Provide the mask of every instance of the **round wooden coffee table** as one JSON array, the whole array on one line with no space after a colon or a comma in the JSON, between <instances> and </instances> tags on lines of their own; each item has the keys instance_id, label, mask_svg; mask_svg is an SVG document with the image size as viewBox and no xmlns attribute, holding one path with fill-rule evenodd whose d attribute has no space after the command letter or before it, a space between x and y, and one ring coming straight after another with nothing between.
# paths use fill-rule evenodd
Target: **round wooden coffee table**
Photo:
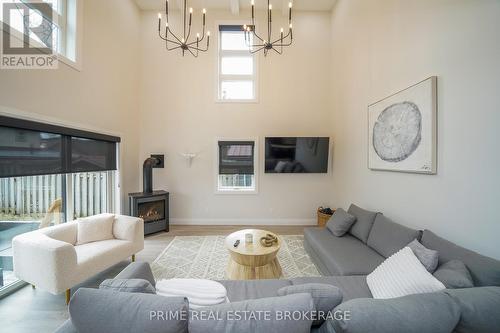
<instances>
[{"instance_id":1,"label":"round wooden coffee table","mask_svg":"<svg viewBox=\"0 0 500 333\"><path fill-rule=\"evenodd\" d=\"M280 278L282 274L282 269L276 256L280 248L281 242L279 236L269 231L254 229L246 229L231 234L225 238L225 244L230 253L231 257L228 264L227 273L229 279L238 280L269 279L273 279ZM268 233L278 238L278 243L270 247L264 247L260 242L261 237L265 237ZM253 236L253 243L245 243L245 235L250 232ZM233 246L236 240L241 241L237 248Z\"/></svg>"}]
</instances>

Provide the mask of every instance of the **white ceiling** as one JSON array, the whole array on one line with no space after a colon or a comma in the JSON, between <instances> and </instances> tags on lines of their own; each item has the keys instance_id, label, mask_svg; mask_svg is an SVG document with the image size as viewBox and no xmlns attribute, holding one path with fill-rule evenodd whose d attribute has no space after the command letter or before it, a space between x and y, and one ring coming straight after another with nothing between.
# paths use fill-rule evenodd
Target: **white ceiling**
<instances>
[{"instance_id":1,"label":"white ceiling","mask_svg":"<svg viewBox=\"0 0 500 333\"><path fill-rule=\"evenodd\" d=\"M230 10L235 14L235 7L242 9L250 8L250 0L188 0L188 7L192 7L196 9L204 8L211 9L223 9ZM336 1L337 0L293 0L294 10L323 11L331 11ZM164 8L165 4L165 0L134 0L142 10L159 10ZM285 6L287 8L290 0L270 0L273 7L280 10ZM169 7L177 9L183 5L183 0L169 0ZM259 8L267 8L267 0L255 0L256 6Z\"/></svg>"}]
</instances>

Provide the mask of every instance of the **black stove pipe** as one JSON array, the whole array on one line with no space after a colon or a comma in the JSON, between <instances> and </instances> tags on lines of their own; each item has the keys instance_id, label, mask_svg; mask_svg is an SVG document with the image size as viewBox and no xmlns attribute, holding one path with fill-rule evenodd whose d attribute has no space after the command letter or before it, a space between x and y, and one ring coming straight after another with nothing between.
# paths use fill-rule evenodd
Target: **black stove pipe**
<instances>
[{"instance_id":1,"label":"black stove pipe","mask_svg":"<svg viewBox=\"0 0 500 333\"><path fill-rule=\"evenodd\" d=\"M153 157L149 157L151 158L146 159L143 164L143 192L146 193L152 193L153 191L153 167L157 165L160 162L159 159Z\"/></svg>"}]
</instances>

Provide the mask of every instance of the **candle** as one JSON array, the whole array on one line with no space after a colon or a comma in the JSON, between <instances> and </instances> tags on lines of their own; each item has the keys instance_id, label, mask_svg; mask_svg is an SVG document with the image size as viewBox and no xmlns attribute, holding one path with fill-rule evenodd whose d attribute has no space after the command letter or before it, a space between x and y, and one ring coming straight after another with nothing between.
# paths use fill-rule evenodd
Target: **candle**
<instances>
[{"instance_id":1,"label":"candle","mask_svg":"<svg viewBox=\"0 0 500 333\"><path fill-rule=\"evenodd\" d=\"M161 13L158 13L158 31L162 30L161 29L161 17L162 19Z\"/></svg>"},{"instance_id":2,"label":"candle","mask_svg":"<svg viewBox=\"0 0 500 333\"><path fill-rule=\"evenodd\" d=\"M206 9L203 9L203 26L207 25L206 24Z\"/></svg>"}]
</instances>

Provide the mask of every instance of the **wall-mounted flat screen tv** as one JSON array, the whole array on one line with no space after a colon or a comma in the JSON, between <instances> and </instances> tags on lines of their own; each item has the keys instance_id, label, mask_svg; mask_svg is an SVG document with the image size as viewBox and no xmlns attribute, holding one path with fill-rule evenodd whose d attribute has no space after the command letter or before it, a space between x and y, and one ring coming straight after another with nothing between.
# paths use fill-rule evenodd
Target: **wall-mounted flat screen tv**
<instances>
[{"instance_id":1,"label":"wall-mounted flat screen tv","mask_svg":"<svg viewBox=\"0 0 500 333\"><path fill-rule=\"evenodd\" d=\"M267 137L265 140L265 173L328 173L329 146L329 137Z\"/></svg>"}]
</instances>

